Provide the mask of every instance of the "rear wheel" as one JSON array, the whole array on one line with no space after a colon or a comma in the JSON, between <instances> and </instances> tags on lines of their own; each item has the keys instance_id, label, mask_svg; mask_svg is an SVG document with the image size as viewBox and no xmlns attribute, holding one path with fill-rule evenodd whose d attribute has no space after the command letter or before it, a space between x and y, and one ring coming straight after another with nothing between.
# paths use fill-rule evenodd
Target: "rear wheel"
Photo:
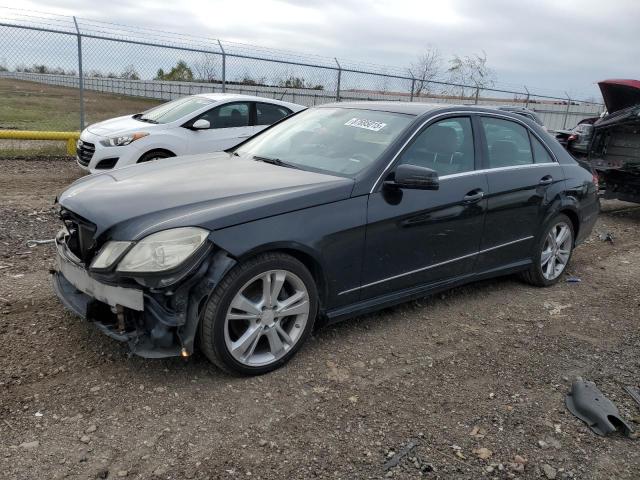
<instances>
[{"instance_id":1,"label":"rear wheel","mask_svg":"<svg viewBox=\"0 0 640 480\"><path fill-rule=\"evenodd\" d=\"M148 152L141 156L137 163L142 163L159 159L166 158L174 157L175 155L171 152L164 150L154 150L149 152Z\"/></svg>"},{"instance_id":2,"label":"rear wheel","mask_svg":"<svg viewBox=\"0 0 640 480\"><path fill-rule=\"evenodd\" d=\"M200 341L203 352L213 363L229 373L251 375L266 373L283 365L296 353L311 332L317 311L317 290L312 276L303 264L291 256L280 253L271 253L261 255L237 266L228 273L212 293L200 324Z\"/></svg>"},{"instance_id":3,"label":"rear wheel","mask_svg":"<svg viewBox=\"0 0 640 480\"><path fill-rule=\"evenodd\" d=\"M529 270L523 273L523 278L528 282L537 286L549 286L558 282L565 271L572 255L574 243L574 231L572 222L566 215L560 214L551 220L543 231L543 236L539 238L535 248L533 263Z\"/></svg>"}]
</instances>

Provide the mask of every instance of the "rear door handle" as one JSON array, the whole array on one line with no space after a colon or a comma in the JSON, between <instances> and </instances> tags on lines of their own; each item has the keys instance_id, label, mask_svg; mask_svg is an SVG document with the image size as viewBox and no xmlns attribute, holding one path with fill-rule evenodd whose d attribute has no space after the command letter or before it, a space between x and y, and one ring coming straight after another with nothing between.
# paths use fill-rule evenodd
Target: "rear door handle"
<instances>
[{"instance_id":1,"label":"rear door handle","mask_svg":"<svg viewBox=\"0 0 640 480\"><path fill-rule=\"evenodd\" d=\"M480 189L470 191L467 195L466 194L463 198L464 203L471 204L469 203L474 203L480 201L484 196L484 192Z\"/></svg>"},{"instance_id":2,"label":"rear door handle","mask_svg":"<svg viewBox=\"0 0 640 480\"><path fill-rule=\"evenodd\" d=\"M542 177L539 182L539 185L548 185L552 183L553 182L553 178L551 175L547 175L543 177Z\"/></svg>"}]
</instances>

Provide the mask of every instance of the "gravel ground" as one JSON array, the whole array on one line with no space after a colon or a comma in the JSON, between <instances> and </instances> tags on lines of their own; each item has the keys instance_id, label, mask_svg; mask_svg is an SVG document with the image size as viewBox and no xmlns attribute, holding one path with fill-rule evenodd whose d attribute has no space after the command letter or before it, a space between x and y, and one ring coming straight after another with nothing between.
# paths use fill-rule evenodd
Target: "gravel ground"
<instances>
[{"instance_id":1,"label":"gravel ground","mask_svg":"<svg viewBox=\"0 0 640 480\"><path fill-rule=\"evenodd\" d=\"M123 347L63 310L50 289L48 271L52 262L52 249L46 245L30 251L23 244L29 238L51 238L58 227L53 206L55 195L81 174L70 161L3 160L0 186L0 478L17 479L85 478L231 479L248 478L559 478L640 478L640 452L638 441L618 436L599 438L564 408L564 397L575 375L592 380L616 403L625 419L640 421L640 409L622 389L625 384L639 384L640 246L638 242L640 207L608 201L591 238L576 251L570 271L581 283L563 282L549 289L535 289L511 277L482 282L319 330L297 356L281 370L258 378L232 378L220 372L198 354L189 359L149 360L129 356ZM396 466L385 469L385 462L408 450ZM612 233L613 243L599 239L599 234Z\"/></svg>"}]
</instances>

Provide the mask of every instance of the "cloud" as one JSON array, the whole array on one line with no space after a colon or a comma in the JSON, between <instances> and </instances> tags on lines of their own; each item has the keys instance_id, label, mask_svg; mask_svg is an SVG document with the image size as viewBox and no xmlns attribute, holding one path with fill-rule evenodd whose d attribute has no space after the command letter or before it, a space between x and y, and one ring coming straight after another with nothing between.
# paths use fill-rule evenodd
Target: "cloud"
<instances>
[{"instance_id":1,"label":"cloud","mask_svg":"<svg viewBox=\"0 0 640 480\"><path fill-rule=\"evenodd\" d=\"M640 44L637 40L637 24L640 17L640 3L636 0L563 0L516 1L510 0L452 0L447 2L419 0L313 0L302 2L291 0L254 0L236 1L186 0L175 2L113 0L107 3L72 0L45 1L27 0L22 8L66 14L74 14L79 17L173 32L204 36L257 45L265 48L289 50L339 59L344 62L363 62L405 68L429 45L437 46L447 57L455 53L461 56L485 50L491 67L496 71L499 84L517 89L526 84L529 89L557 95L567 91L576 96L590 96L597 92L595 84L598 80L615 77L638 78L637 60L640 56Z\"/></svg>"}]
</instances>

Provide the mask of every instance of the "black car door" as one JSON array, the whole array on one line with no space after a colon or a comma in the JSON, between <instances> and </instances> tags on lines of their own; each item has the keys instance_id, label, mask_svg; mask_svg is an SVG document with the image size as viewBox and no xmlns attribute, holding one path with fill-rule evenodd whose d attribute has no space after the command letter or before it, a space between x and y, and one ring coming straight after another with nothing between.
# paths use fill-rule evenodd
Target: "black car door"
<instances>
[{"instance_id":1,"label":"black car door","mask_svg":"<svg viewBox=\"0 0 640 480\"><path fill-rule=\"evenodd\" d=\"M482 198L487 188L485 174L475 171L475 149L472 123L469 116L456 116L438 120L423 128L400 154L394 167L402 163L431 168L439 174L439 190L394 189L383 186L369 196L366 241L361 291L361 300L419 285L433 284L453 278L471 274L481 238L486 201Z\"/></svg>"},{"instance_id":2,"label":"black car door","mask_svg":"<svg viewBox=\"0 0 640 480\"><path fill-rule=\"evenodd\" d=\"M476 271L481 272L527 260L544 216L548 195L562 188L564 178L562 169L539 139L529 129L524 123L504 117L482 116L477 118L484 151L484 167L487 172L488 189L486 221Z\"/></svg>"}]
</instances>

